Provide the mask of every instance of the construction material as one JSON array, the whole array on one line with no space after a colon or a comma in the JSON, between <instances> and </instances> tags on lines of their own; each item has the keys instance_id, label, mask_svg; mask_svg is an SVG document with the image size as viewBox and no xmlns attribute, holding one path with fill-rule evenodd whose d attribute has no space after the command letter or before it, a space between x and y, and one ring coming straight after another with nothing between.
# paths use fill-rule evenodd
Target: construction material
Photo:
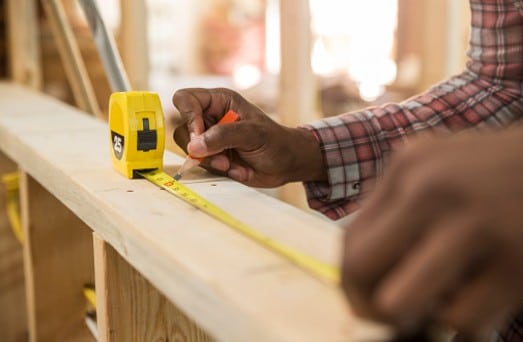
<instances>
[{"instance_id":1,"label":"construction material","mask_svg":"<svg viewBox=\"0 0 523 342\"><path fill-rule=\"evenodd\" d=\"M190 189L178 181L187 165L196 166L201 160L188 156L174 178L163 172L164 135L164 120L163 113L158 95L150 92L119 92L113 94L110 101L109 128L110 132L111 158L113 166L118 172L128 178L136 178L140 176L150 181L154 184L164 189L198 209L223 223L266 248L280 255L314 275L337 284L339 280L339 271L336 267L317 260L301 252L288 247L281 243L253 229L233 216ZM217 124L224 124L231 123L239 119L238 114L231 110L221 118Z\"/></svg>"},{"instance_id":2,"label":"construction material","mask_svg":"<svg viewBox=\"0 0 523 342\"><path fill-rule=\"evenodd\" d=\"M341 289L318 280L301 269L232 230L223 224L167 193L151 186L149 182L137 180L131 181L114 172L107 154L107 125L53 99L14 85L0 83L0 149L102 238L128 263L200 327L215 339L233 341L330 341L337 340L362 341L386 339L390 332L386 328L359 320L351 313ZM342 233L337 226L318 217L310 215L240 184L221 178L209 178L203 174L192 182L187 178L185 185L227 211L234 211L237 218L271 238L329 264L337 265L340 259ZM35 248L62 238L62 232L32 228L25 237ZM182 157L166 152L164 171L175 170L183 161ZM33 262L54 255L55 247L50 246L25 257ZM34 224L44 224L49 216L50 208L40 208L40 214L28 215ZM80 288L90 279L82 279L81 283L74 285L78 301L84 303ZM55 272L59 264L47 263L45 272ZM28 207L36 209L35 203L47 203L49 199L41 197ZM133 315L124 322L130 328L137 316ZM81 227L73 223L67 226L72 233ZM31 234L47 231L46 239ZM28 281L33 282L41 278L30 276ZM83 307L78 314L83 317Z\"/></svg>"},{"instance_id":3,"label":"construction material","mask_svg":"<svg viewBox=\"0 0 523 342\"><path fill-rule=\"evenodd\" d=\"M311 62L312 41L310 7L308 0L300 0L296 1L278 1L280 10L280 26L281 30L280 41L281 71L279 77L279 91L277 112L282 124L292 127L319 119L319 109L318 89L312 69ZM304 209L308 208L304 189L300 184L292 183L280 187L280 198L297 207Z\"/></svg>"},{"instance_id":4,"label":"construction material","mask_svg":"<svg viewBox=\"0 0 523 342\"><path fill-rule=\"evenodd\" d=\"M290 248L275 240L253 229L249 226L238 220L233 216L210 202L171 177L163 172L159 171L151 171L140 174L147 179L198 209L212 217L227 225L236 231L258 243L262 246L284 258L307 271L312 275L335 284L339 284L340 278L339 268L317 260L312 257L294 249Z\"/></svg>"},{"instance_id":5,"label":"construction material","mask_svg":"<svg viewBox=\"0 0 523 342\"><path fill-rule=\"evenodd\" d=\"M81 5L87 18L88 23L103 64L106 71L111 88L113 92L122 91L127 91L131 90L131 86L123 67L123 65L119 55L116 49L116 45L105 24L95 0L79 0Z\"/></svg>"},{"instance_id":6,"label":"construction material","mask_svg":"<svg viewBox=\"0 0 523 342\"><path fill-rule=\"evenodd\" d=\"M94 282L93 253L89 230L85 224L37 181L23 171L20 178L22 214L25 241L23 246L26 287L26 297L28 309L29 342L46 341L70 341L81 336L86 338L91 336L84 323L85 303L81 291L84 284Z\"/></svg>"},{"instance_id":7,"label":"construction material","mask_svg":"<svg viewBox=\"0 0 523 342\"><path fill-rule=\"evenodd\" d=\"M16 238L12 231L11 226L4 209L7 202L6 193L3 182L0 182L0 291L0 307L5 309L0 310L0 332L1 340L6 341L25 341L27 327L26 306L22 246ZM16 165L2 153L0 151L0 174L10 173L16 171Z\"/></svg>"},{"instance_id":8,"label":"construction material","mask_svg":"<svg viewBox=\"0 0 523 342\"><path fill-rule=\"evenodd\" d=\"M212 338L176 307L161 293L156 290L144 277L131 266L108 244L93 233L93 244L96 262L96 277L98 329L101 333L101 341L109 342L118 341L180 341L203 342L212 341ZM133 323L129 327L129 322Z\"/></svg>"},{"instance_id":9,"label":"construction material","mask_svg":"<svg viewBox=\"0 0 523 342\"><path fill-rule=\"evenodd\" d=\"M4 2L7 6L7 13L6 17L8 25L9 65L11 79L36 89L41 88L42 82L41 59L39 36L38 27L39 23L37 13L37 1L33 0L8 0Z\"/></svg>"},{"instance_id":10,"label":"construction material","mask_svg":"<svg viewBox=\"0 0 523 342\"><path fill-rule=\"evenodd\" d=\"M41 1L52 30L65 71L73 93L74 98L78 107L98 118L102 118L102 114L94 93L94 91L88 77L87 71L74 36L73 32L65 14L63 6L60 0L45 0Z\"/></svg>"}]
</instances>

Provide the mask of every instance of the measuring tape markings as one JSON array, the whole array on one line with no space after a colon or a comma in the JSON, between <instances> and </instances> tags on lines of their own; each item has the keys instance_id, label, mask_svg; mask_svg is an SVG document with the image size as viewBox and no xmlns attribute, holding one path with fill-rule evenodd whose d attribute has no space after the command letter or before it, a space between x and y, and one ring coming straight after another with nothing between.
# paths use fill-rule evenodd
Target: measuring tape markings
<instances>
[{"instance_id":1,"label":"measuring tape markings","mask_svg":"<svg viewBox=\"0 0 523 342\"><path fill-rule=\"evenodd\" d=\"M308 255L288 247L253 229L217 206L213 204L164 172L156 170L147 172L138 172L141 176L179 198L225 224L269 249L277 253L298 266L321 278L335 283L339 283L340 279L339 269L334 266L316 259Z\"/></svg>"}]
</instances>

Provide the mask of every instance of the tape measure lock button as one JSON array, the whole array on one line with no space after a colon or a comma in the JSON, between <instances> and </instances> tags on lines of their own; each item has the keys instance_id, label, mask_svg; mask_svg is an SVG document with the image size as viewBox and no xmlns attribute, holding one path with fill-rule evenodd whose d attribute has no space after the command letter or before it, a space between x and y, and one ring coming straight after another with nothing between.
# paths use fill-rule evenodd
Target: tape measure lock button
<instances>
[{"instance_id":1,"label":"tape measure lock button","mask_svg":"<svg viewBox=\"0 0 523 342\"><path fill-rule=\"evenodd\" d=\"M150 150L153 150L157 148L157 129L150 129L149 120L148 118L142 118L143 129L137 131L137 150L146 152Z\"/></svg>"}]
</instances>

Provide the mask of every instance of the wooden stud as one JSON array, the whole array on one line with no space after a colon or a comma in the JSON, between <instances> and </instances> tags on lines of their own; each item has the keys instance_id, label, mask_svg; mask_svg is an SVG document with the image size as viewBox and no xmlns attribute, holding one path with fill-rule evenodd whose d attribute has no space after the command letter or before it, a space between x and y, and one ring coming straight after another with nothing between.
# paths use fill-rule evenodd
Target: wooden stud
<instances>
[{"instance_id":1,"label":"wooden stud","mask_svg":"<svg viewBox=\"0 0 523 342\"><path fill-rule=\"evenodd\" d=\"M400 67L407 59L416 64L419 68L419 79L416 84L412 85L415 93L420 92L425 90L448 77L448 73L453 67L448 64L448 58L449 49L453 43L447 40L449 27L449 1L433 0L420 1L416 0L400 0L398 3L398 25L397 34L398 40L397 57ZM454 32L454 37L457 35L461 36L460 32ZM455 25L451 28L454 29Z\"/></svg>"},{"instance_id":2,"label":"wooden stud","mask_svg":"<svg viewBox=\"0 0 523 342\"><path fill-rule=\"evenodd\" d=\"M467 59L466 51L468 47L468 43L470 32L470 4L465 1L446 0L448 22L446 26L446 37L445 76L447 78L463 71L465 67Z\"/></svg>"},{"instance_id":3,"label":"wooden stud","mask_svg":"<svg viewBox=\"0 0 523 342\"><path fill-rule=\"evenodd\" d=\"M15 237L12 231L5 212L6 205L5 190L3 185L0 181L0 309L0 340L11 342L21 342L26 340L27 324L25 302L25 292L22 251L22 246ZM0 176L5 173L16 171L16 165L3 154L0 152Z\"/></svg>"},{"instance_id":4,"label":"wooden stud","mask_svg":"<svg viewBox=\"0 0 523 342\"><path fill-rule=\"evenodd\" d=\"M147 8L144 0L120 0L121 14L120 41L123 62L133 88L139 90L149 90L149 57Z\"/></svg>"},{"instance_id":5,"label":"wooden stud","mask_svg":"<svg viewBox=\"0 0 523 342\"><path fill-rule=\"evenodd\" d=\"M297 1L280 1L281 55L280 89L278 103L278 113L282 123L289 126L294 126L317 119L317 92L311 65L311 34L309 5L307 0Z\"/></svg>"},{"instance_id":6,"label":"wooden stud","mask_svg":"<svg viewBox=\"0 0 523 342\"><path fill-rule=\"evenodd\" d=\"M93 244L95 259L95 267L97 302L97 313L99 337L102 342L129 341L211 341L210 337L190 320L184 313L177 308L130 265L108 244L95 234L93 234Z\"/></svg>"},{"instance_id":7,"label":"wooden stud","mask_svg":"<svg viewBox=\"0 0 523 342\"><path fill-rule=\"evenodd\" d=\"M75 340L90 341L94 340L86 327L84 320L86 305L82 292L84 284L94 282L94 273L91 236L85 224L28 174L22 172L20 182L21 187L22 221L24 232L24 260L30 341L68 341Z\"/></svg>"},{"instance_id":8,"label":"wooden stud","mask_svg":"<svg viewBox=\"0 0 523 342\"><path fill-rule=\"evenodd\" d=\"M316 86L311 65L311 43L310 10L308 1L304 0L297 1L280 1L281 55L280 89L278 103L278 114L282 124L293 127L303 123L313 121L319 117L317 107L318 102ZM301 184L288 184L280 189L280 199L302 209L307 208L304 191Z\"/></svg>"},{"instance_id":9,"label":"wooden stud","mask_svg":"<svg viewBox=\"0 0 523 342\"><path fill-rule=\"evenodd\" d=\"M36 1L32 0L7 0L7 9L9 66L11 78L18 82L29 86L33 88L41 88L42 82L41 62L40 47L38 33L38 21L36 5Z\"/></svg>"},{"instance_id":10,"label":"wooden stud","mask_svg":"<svg viewBox=\"0 0 523 342\"><path fill-rule=\"evenodd\" d=\"M65 12L60 0L42 0L43 7L48 18L58 50L62 60L66 74L72 89L75 100L79 108L94 115L99 119L103 117L96 99L94 91L89 79L86 68L81 56L79 48L70 25L66 17Z\"/></svg>"},{"instance_id":11,"label":"wooden stud","mask_svg":"<svg viewBox=\"0 0 523 342\"><path fill-rule=\"evenodd\" d=\"M362 321L354 316L338 284L320 280L291 262L144 180L129 180L112 169L109 155L107 125L60 102L16 85L0 84L0 149L41 184L114 248L118 254L199 326L216 339L245 341L332 340L367 341L388 339L390 331L385 327ZM339 266L343 233L332 223L301 211L231 180L213 177L202 170L196 171L184 181L187 186L259 232L281 243L335 267ZM48 228L57 225L56 212L63 210L50 206L51 196L36 196L29 191L33 236L28 250L33 272L26 279L34 286L40 283L43 290L31 289L30 308L50 307L49 299L40 297L43 291L51 299L57 295L48 291L54 275L43 278L44 268L55 269L50 262L58 255L73 278L88 274L75 261L77 221L69 221L66 230ZM172 174L184 159L166 151L164 158L166 172ZM56 305L71 308L71 318L75 318L80 310L70 303L79 303L79 299L58 284L70 304ZM49 230L59 239L51 246L41 245L50 239L44 233ZM43 317L35 321L45 323L49 318ZM59 255L57 245L63 244ZM86 248L82 256L90 255ZM59 275L60 279L73 279Z\"/></svg>"}]
</instances>

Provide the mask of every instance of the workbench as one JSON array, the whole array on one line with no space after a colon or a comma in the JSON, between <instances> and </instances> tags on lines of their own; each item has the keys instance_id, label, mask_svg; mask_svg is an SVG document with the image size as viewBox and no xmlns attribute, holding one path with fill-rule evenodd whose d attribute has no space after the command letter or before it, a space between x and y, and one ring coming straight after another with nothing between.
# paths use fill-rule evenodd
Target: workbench
<instances>
[{"instance_id":1,"label":"workbench","mask_svg":"<svg viewBox=\"0 0 523 342\"><path fill-rule=\"evenodd\" d=\"M379 340L387 337L388 329L356 319L339 287L317 278L145 180L128 180L112 169L109 153L108 127L106 123L38 92L11 83L0 83L0 171L4 172L17 168L21 171L20 192L24 241L21 245L11 235L4 212L0 212L0 304L4 313L0 315L0 341L3 333L14 340L28 330L31 341L93 341L84 325L85 302L81 290L85 283L96 283L98 328L101 341L203 341L212 340L237 341L360 341ZM190 174L184 182L192 189L257 230L284 244L332 264L340 265L342 230L330 222L225 178L215 177L201 170ZM165 170L172 173L183 161L182 157L166 152ZM24 323L5 326L6 312Z\"/></svg>"}]
</instances>

